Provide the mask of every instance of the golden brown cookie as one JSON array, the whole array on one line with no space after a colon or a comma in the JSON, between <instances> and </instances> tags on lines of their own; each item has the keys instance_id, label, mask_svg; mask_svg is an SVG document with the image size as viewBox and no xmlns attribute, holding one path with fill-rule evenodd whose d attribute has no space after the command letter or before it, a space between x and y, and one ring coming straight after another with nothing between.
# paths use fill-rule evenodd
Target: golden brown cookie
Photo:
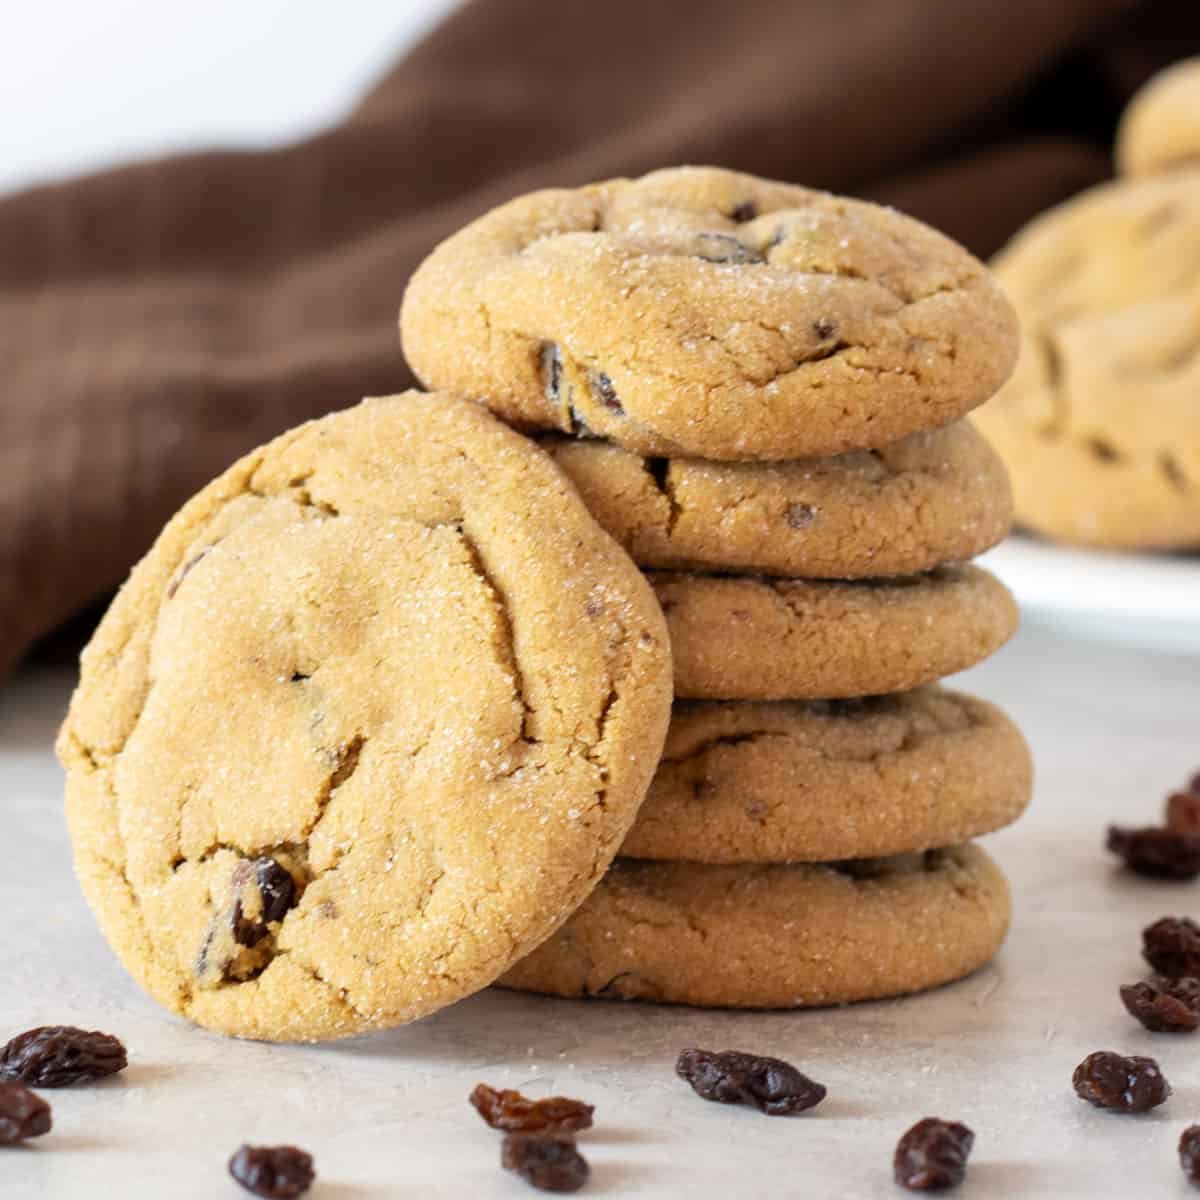
<instances>
[{"instance_id":1,"label":"golden brown cookie","mask_svg":"<svg viewBox=\"0 0 1200 1200\"><path fill-rule=\"evenodd\" d=\"M1032 792L1032 761L1021 733L997 707L968 695L933 687L906 694L862 700L758 703L677 702L660 765L639 816L620 853L628 857L719 863L754 862L814 862L891 855L963 842L1007 825L1023 813Z\"/></svg>"},{"instance_id":2,"label":"golden brown cookie","mask_svg":"<svg viewBox=\"0 0 1200 1200\"><path fill-rule=\"evenodd\" d=\"M999 950L1009 925L1009 893L1003 874L982 849L969 845L888 860L842 865L711 865L618 859L592 895L560 930L501 979L503 986L566 996L597 996L717 1007L782 1008L817 1006L905 994L951 982L983 966Z\"/></svg>"},{"instance_id":3,"label":"golden brown cookie","mask_svg":"<svg viewBox=\"0 0 1200 1200\"><path fill-rule=\"evenodd\" d=\"M1184 166L1200 166L1200 57L1179 61L1155 76L1135 95L1124 113L1117 132L1116 155L1118 168L1124 175L1137 176L1168 171Z\"/></svg>"},{"instance_id":4,"label":"golden brown cookie","mask_svg":"<svg viewBox=\"0 0 1200 1200\"><path fill-rule=\"evenodd\" d=\"M1015 316L985 268L956 243L894 210L716 168L685 167L568 190L554 189L523 196L486 214L439 246L411 278L400 314L404 351L416 375L428 385L476 396L513 423L608 439L638 453L729 460L805 458L882 446L915 432L950 424L989 397L1012 370L1016 345Z\"/></svg>"},{"instance_id":5,"label":"golden brown cookie","mask_svg":"<svg viewBox=\"0 0 1200 1200\"><path fill-rule=\"evenodd\" d=\"M1018 523L1053 538L1106 548L1185 548L1200 544L1200 298L1200 168L1102 185L1041 216L1016 237L994 264L1022 317L1023 349L1016 373L996 398L977 413L976 423L1004 458L1012 478Z\"/></svg>"},{"instance_id":6,"label":"golden brown cookie","mask_svg":"<svg viewBox=\"0 0 1200 1200\"><path fill-rule=\"evenodd\" d=\"M555 437L540 440L579 490L593 515L643 567L738 571L802 578L857 578L916 574L944 563L970 559L999 542L1007 534L1012 514L1011 491L1003 464L984 438L966 421L944 429L916 434L877 450L852 452L831 458L772 463L721 463L696 459L647 458L605 442Z\"/></svg>"},{"instance_id":7,"label":"golden brown cookie","mask_svg":"<svg viewBox=\"0 0 1200 1200\"><path fill-rule=\"evenodd\" d=\"M1009 639L1017 627L1018 611L1010 592L992 574L976 566L960 566L893 580L839 582L655 572L648 574L666 617L674 656L676 696L693 699L757 700L842 698L906 691L970 667L991 655Z\"/></svg>"},{"instance_id":8,"label":"golden brown cookie","mask_svg":"<svg viewBox=\"0 0 1200 1200\"><path fill-rule=\"evenodd\" d=\"M407 1022L483 987L549 934L589 893L631 825L660 753L670 706L669 650L660 613L642 576L593 520L549 458L475 404L409 392L300 426L242 459L181 509L133 572L83 655L81 682L59 741L78 874L106 935L132 974L162 1004L207 1027L242 1036L280 1040L328 1038Z\"/></svg>"}]
</instances>

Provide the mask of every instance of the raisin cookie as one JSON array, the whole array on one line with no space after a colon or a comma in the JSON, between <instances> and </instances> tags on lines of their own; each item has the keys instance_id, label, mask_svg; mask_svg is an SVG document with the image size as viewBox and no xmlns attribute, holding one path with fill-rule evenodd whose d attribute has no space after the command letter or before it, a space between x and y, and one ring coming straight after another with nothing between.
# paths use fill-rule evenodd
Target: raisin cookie
<instances>
[{"instance_id":1,"label":"raisin cookie","mask_svg":"<svg viewBox=\"0 0 1200 1200\"><path fill-rule=\"evenodd\" d=\"M59 740L78 875L107 937L136 979L164 1005L209 1028L240 1036L285 1040L330 1038L411 1021L490 983L549 934L590 892L628 831L658 760L670 709L670 659L663 621L647 584L545 455L471 402L414 394L375 401L303 426L243 458L183 507L131 575L83 656L81 681Z\"/></svg>"},{"instance_id":2,"label":"raisin cookie","mask_svg":"<svg viewBox=\"0 0 1200 1200\"><path fill-rule=\"evenodd\" d=\"M917 574L944 563L969 560L999 542L1008 532L1012 515L1011 491L1003 464L984 438L966 421L942 429L916 434L873 451L857 451L830 458L772 463L723 463L687 458L647 458L602 441L551 437L540 440L578 489L591 512L641 566L662 568L735 571L794 577L847 579Z\"/></svg>"},{"instance_id":3,"label":"raisin cookie","mask_svg":"<svg viewBox=\"0 0 1200 1200\"><path fill-rule=\"evenodd\" d=\"M934 687L903 695L850 701L751 703L676 702L662 760L637 821L620 852L628 857L717 863L823 861L886 856L966 841L1014 822L1028 805L1032 788L1032 762L1026 743L1015 725L995 706L965 694Z\"/></svg>"},{"instance_id":4,"label":"raisin cookie","mask_svg":"<svg viewBox=\"0 0 1200 1200\"><path fill-rule=\"evenodd\" d=\"M1002 873L982 849L968 845L914 855L830 865L715 865L618 859L593 894L558 932L501 979L503 986L565 996L597 996L717 1007L788 1008L834 1004L910 993L959 979L992 959L1007 934L1010 912L1008 888Z\"/></svg>"},{"instance_id":5,"label":"raisin cookie","mask_svg":"<svg viewBox=\"0 0 1200 1200\"><path fill-rule=\"evenodd\" d=\"M1103 184L1036 219L996 259L996 271L1022 314L1023 348L1017 371L997 397L977 413L977 423L1005 460L1012 478L1017 523L1056 539L1104 548L1184 548L1200 544L1200 247L1200 168Z\"/></svg>"},{"instance_id":6,"label":"raisin cookie","mask_svg":"<svg viewBox=\"0 0 1200 1200\"><path fill-rule=\"evenodd\" d=\"M733 700L834 699L907 691L975 665L997 651L1016 631L1019 611L1007 587L981 567L943 567L927 574L891 580L837 582L653 572L649 576L666 618L672 644L677 698Z\"/></svg>"},{"instance_id":7,"label":"raisin cookie","mask_svg":"<svg viewBox=\"0 0 1200 1200\"><path fill-rule=\"evenodd\" d=\"M404 351L416 375L428 385L476 396L512 423L608 439L637 453L733 460L806 458L879 447L918 431L947 425L989 398L1012 369L1017 343L1013 311L985 268L956 243L894 210L720 169L679 168L572 189L545 190L521 197L484 215L439 246L414 274L405 295L400 320Z\"/></svg>"},{"instance_id":8,"label":"raisin cookie","mask_svg":"<svg viewBox=\"0 0 1200 1200\"><path fill-rule=\"evenodd\" d=\"M1200 165L1200 57L1180 61L1152 78L1133 98L1122 117L1116 140L1116 157L1119 170L1129 176L1152 174L1187 166Z\"/></svg>"}]
</instances>

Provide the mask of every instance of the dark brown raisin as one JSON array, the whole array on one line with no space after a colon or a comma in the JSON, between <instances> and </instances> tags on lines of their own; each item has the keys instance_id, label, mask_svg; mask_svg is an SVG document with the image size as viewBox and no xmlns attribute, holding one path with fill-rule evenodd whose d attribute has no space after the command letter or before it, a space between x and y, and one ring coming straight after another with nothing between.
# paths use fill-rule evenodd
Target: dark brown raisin
<instances>
[{"instance_id":1,"label":"dark brown raisin","mask_svg":"<svg viewBox=\"0 0 1200 1200\"><path fill-rule=\"evenodd\" d=\"M43 1135L50 1131L52 1123L50 1106L46 1101L20 1083L8 1081L0 1083L0 1146L13 1145L25 1140Z\"/></svg>"},{"instance_id":2,"label":"dark brown raisin","mask_svg":"<svg viewBox=\"0 0 1200 1200\"><path fill-rule=\"evenodd\" d=\"M899 1185L909 1190L944 1190L957 1186L965 1176L966 1164L974 1143L974 1133L960 1122L949 1122L936 1118L925 1118L915 1124L898 1140L893 1159L894 1178Z\"/></svg>"},{"instance_id":3,"label":"dark brown raisin","mask_svg":"<svg viewBox=\"0 0 1200 1200\"><path fill-rule=\"evenodd\" d=\"M514 1133L507 1133L503 1140L501 1150L501 1163L503 1167L518 1174L534 1187L546 1191L564 1193L578 1191L589 1177L589 1166L570 1138Z\"/></svg>"},{"instance_id":4,"label":"dark brown raisin","mask_svg":"<svg viewBox=\"0 0 1200 1200\"><path fill-rule=\"evenodd\" d=\"M101 1078L117 1073L128 1065L124 1045L115 1037L104 1033L63 1026L50 1026L32 1029L11 1039L0 1052L0 1078L20 1081L33 1086L51 1088L68 1086Z\"/></svg>"},{"instance_id":5,"label":"dark brown raisin","mask_svg":"<svg viewBox=\"0 0 1200 1200\"><path fill-rule=\"evenodd\" d=\"M281 922L296 901L296 885L291 873L273 858L263 857L246 864L240 864L234 879L235 888L243 889L250 888L258 894L258 916L252 919L245 918L243 902L241 896L235 901L232 917L235 941L245 946L254 946L269 934L269 924Z\"/></svg>"},{"instance_id":6,"label":"dark brown raisin","mask_svg":"<svg viewBox=\"0 0 1200 1200\"><path fill-rule=\"evenodd\" d=\"M816 337L822 340L828 340L834 337L837 329L836 323L832 320L828 318L820 318L814 322L812 328Z\"/></svg>"},{"instance_id":7,"label":"dark brown raisin","mask_svg":"<svg viewBox=\"0 0 1200 1200\"><path fill-rule=\"evenodd\" d=\"M546 343L541 346L540 357L540 366L544 392L547 398L556 402L560 397L562 366L559 348L556 343Z\"/></svg>"},{"instance_id":8,"label":"dark brown raisin","mask_svg":"<svg viewBox=\"0 0 1200 1200\"><path fill-rule=\"evenodd\" d=\"M765 258L739 239L731 235L722 233L701 233L696 236L696 244L695 257L711 263L739 265L758 264L766 262Z\"/></svg>"},{"instance_id":9,"label":"dark brown raisin","mask_svg":"<svg viewBox=\"0 0 1200 1200\"><path fill-rule=\"evenodd\" d=\"M243 1188L258 1196L283 1199L299 1196L309 1189L315 1178L312 1156L294 1146L252 1146L243 1144L231 1157L228 1164L229 1173Z\"/></svg>"},{"instance_id":10,"label":"dark brown raisin","mask_svg":"<svg viewBox=\"0 0 1200 1200\"><path fill-rule=\"evenodd\" d=\"M1122 858L1128 869L1143 876L1174 880L1191 880L1200 874L1200 835L1179 833L1163 827L1124 828L1110 825L1107 838L1107 848Z\"/></svg>"},{"instance_id":11,"label":"dark brown raisin","mask_svg":"<svg viewBox=\"0 0 1200 1200\"><path fill-rule=\"evenodd\" d=\"M1120 996L1128 1012L1147 1029L1156 1032L1184 1033L1194 1031L1200 1024L1200 979L1184 977L1179 979L1159 979L1121 986Z\"/></svg>"},{"instance_id":12,"label":"dark brown raisin","mask_svg":"<svg viewBox=\"0 0 1200 1200\"><path fill-rule=\"evenodd\" d=\"M788 526L797 530L803 530L812 526L817 518L817 509L811 505L799 503L788 507L784 514L785 521Z\"/></svg>"},{"instance_id":13,"label":"dark brown raisin","mask_svg":"<svg viewBox=\"0 0 1200 1200\"><path fill-rule=\"evenodd\" d=\"M1155 1059L1139 1056L1126 1057L1115 1053L1102 1051L1089 1054L1073 1072L1073 1084L1077 1096L1097 1107L1123 1112L1140 1113L1162 1104L1170 1094L1171 1090Z\"/></svg>"},{"instance_id":14,"label":"dark brown raisin","mask_svg":"<svg viewBox=\"0 0 1200 1200\"><path fill-rule=\"evenodd\" d=\"M735 1051L711 1052L698 1049L684 1049L677 1058L676 1071L704 1099L723 1103L751 1105L767 1115L793 1115L813 1107L826 1097L826 1088L805 1076L792 1065L782 1060Z\"/></svg>"},{"instance_id":15,"label":"dark brown raisin","mask_svg":"<svg viewBox=\"0 0 1200 1200\"><path fill-rule=\"evenodd\" d=\"M1179 1143L1179 1156L1182 1169L1188 1180L1195 1186L1200 1186L1200 1125L1191 1125L1185 1129L1181 1135Z\"/></svg>"},{"instance_id":16,"label":"dark brown raisin","mask_svg":"<svg viewBox=\"0 0 1200 1200\"><path fill-rule=\"evenodd\" d=\"M1200 927L1189 918L1164 917L1142 930L1143 957L1158 974L1167 978L1200 977Z\"/></svg>"},{"instance_id":17,"label":"dark brown raisin","mask_svg":"<svg viewBox=\"0 0 1200 1200\"><path fill-rule=\"evenodd\" d=\"M618 414L623 414L624 410L609 376L605 372L591 371L588 375L589 384L593 393L604 407Z\"/></svg>"},{"instance_id":18,"label":"dark brown raisin","mask_svg":"<svg viewBox=\"0 0 1200 1200\"><path fill-rule=\"evenodd\" d=\"M738 223L744 223L752 220L756 218L758 214L757 205L752 201L744 201L737 204L732 210L730 214L730 219Z\"/></svg>"},{"instance_id":19,"label":"dark brown raisin","mask_svg":"<svg viewBox=\"0 0 1200 1200\"><path fill-rule=\"evenodd\" d=\"M562 1097L554 1097L532 1100L515 1090L507 1089L498 1090L481 1083L470 1094L469 1101L489 1126L508 1132L564 1134L574 1133L592 1127L594 1107L583 1102Z\"/></svg>"},{"instance_id":20,"label":"dark brown raisin","mask_svg":"<svg viewBox=\"0 0 1200 1200\"><path fill-rule=\"evenodd\" d=\"M1168 798L1166 808L1166 827L1173 833L1189 835L1200 835L1200 793L1191 790L1171 794Z\"/></svg>"}]
</instances>

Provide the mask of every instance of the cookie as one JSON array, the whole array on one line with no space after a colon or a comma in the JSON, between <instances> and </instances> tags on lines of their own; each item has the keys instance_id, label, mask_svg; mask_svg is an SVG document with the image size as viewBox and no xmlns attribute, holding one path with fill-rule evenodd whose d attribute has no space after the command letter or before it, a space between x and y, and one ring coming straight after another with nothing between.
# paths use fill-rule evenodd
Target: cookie
<instances>
[{"instance_id":1,"label":"cookie","mask_svg":"<svg viewBox=\"0 0 1200 1200\"><path fill-rule=\"evenodd\" d=\"M549 934L589 893L631 825L659 756L670 708L670 655L661 616L643 577L592 519L550 459L471 402L414 394L371 402L298 428L242 459L181 509L133 572L83 655L81 681L59 740L78 875L106 935L132 974L161 1003L205 1027L240 1036L281 1040L329 1038L410 1021L483 987Z\"/></svg>"},{"instance_id":2,"label":"cookie","mask_svg":"<svg viewBox=\"0 0 1200 1200\"><path fill-rule=\"evenodd\" d=\"M1172 170L1184 166L1200 164L1200 58L1191 58L1179 62L1155 76L1136 94L1125 111L1117 131L1116 154L1118 168L1124 175L1137 176Z\"/></svg>"},{"instance_id":3,"label":"cookie","mask_svg":"<svg viewBox=\"0 0 1200 1200\"><path fill-rule=\"evenodd\" d=\"M1200 276L1200 168L1102 185L1043 215L1018 235L996 261L996 271L1022 314L1023 350L1016 373L995 399L978 412L976 422L1005 460L1012 477L1017 523L1049 537L1104 548L1182 548L1200 545Z\"/></svg>"},{"instance_id":4,"label":"cookie","mask_svg":"<svg viewBox=\"0 0 1200 1200\"><path fill-rule=\"evenodd\" d=\"M968 845L911 856L839 865L711 865L618 859L593 894L558 932L501 979L503 986L564 996L593 996L734 1008L789 1008L825 1005L899 995L937 986L967 975L991 959L1002 943L1009 925L1009 894L1003 874L982 849Z\"/></svg>"},{"instance_id":5,"label":"cookie","mask_svg":"<svg viewBox=\"0 0 1200 1200\"><path fill-rule=\"evenodd\" d=\"M1008 589L986 570L974 566L942 567L926 574L891 580L839 582L655 572L648 575L666 617L674 656L676 697L736 700L831 699L906 691L970 667L988 657L1006 642L1018 626L1018 609Z\"/></svg>"},{"instance_id":6,"label":"cookie","mask_svg":"<svg viewBox=\"0 0 1200 1200\"><path fill-rule=\"evenodd\" d=\"M1026 743L1014 724L995 706L965 694L933 687L902 695L861 700L757 703L676 702L662 760L634 827L620 851L628 857L719 863L754 862L813 862L886 856L963 842L1016 821L1029 802L1033 767Z\"/></svg>"},{"instance_id":7,"label":"cookie","mask_svg":"<svg viewBox=\"0 0 1200 1200\"><path fill-rule=\"evenodd\" d=\"M795 459L880 447L915 432L950 424L989 397L1012 369L1016 346L1015 315L985 268L956 243L894 210L716 168L676 168L576 189L545 190L521 197L484 215L439 246L410 279L400 318L404 351L416 375L428 385L476 396L512 423L608 440L639 453L724 460Z\"/></svg>"},{"instance_id":8,"label":"cookie","mask_svg":"<svg viewBox=\"0 0 1200 1200\"><path fill-rule=\"evenodd\" d=\"M645 567L762 573L789 577L842 579L916 574L947 562L968 560L999 542L1008 532L1012 511L1011 489L1002 463L983 437L966 421L944 429L916 434L874 451L855 451L832 458L756 464L645 457L601 441L551 437L540 441L579 490L591 513Z\"/></svg>"}]
</instances>

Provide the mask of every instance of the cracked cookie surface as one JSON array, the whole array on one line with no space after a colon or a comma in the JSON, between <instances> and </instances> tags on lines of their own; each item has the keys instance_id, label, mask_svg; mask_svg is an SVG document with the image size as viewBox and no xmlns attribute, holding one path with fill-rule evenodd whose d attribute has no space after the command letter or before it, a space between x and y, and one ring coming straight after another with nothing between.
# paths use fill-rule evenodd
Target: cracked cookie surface
<instances>
[{"instance_id":1,"label":"cracked cookie surface","mask_svg":"<svg viewBox=\"0 0 1200 1200\"><path fill-rule=\"evenodd\" d=\"M730 700L833 699L908 691L974 665L997 651L1013 635L1019 619L1016 604L1006 587L982 567L943 567L926 574L891 580L818 581L651 571L648 576L664 612L671 637L677 698Z\"/></svg>"},{"instance_id":2,"label":"cracked cookie surface","mask_svg":"<svg viewBox=\"0 0 1200 1200\"><path fill-rule=\"evenodd\" d=\"M1119 170L1128 177L1152 174L1200 164L1200 58L1190 58L1177 63L1154 76L1134 97L1123 114L1116 136L1116 159Z\"/></svg>"},{"instance_id":3,"label":"cracked cookie surface","mask_svg":"<svg viewBox=\"0 0 1200 1200\"><path fill-rule=\"evenodd\" d=\"M990 397L1011 370L1016 348L1015 317L985 267L949 239L894 210L716 168L676 168L571 190L547 190L520 197L481 217L438 247L411 278L401 310L401 337L409 364L425 384L476 396L513 423L608 439L638 453L729 460L806 458L879 447L918 431L948 425Z\"/></svg>"},{"instance_id":4,"label":"cracked cookie surface","mask_svg":"<svg viewBox=\"0 0 1200 1200\"><path fill-rule=\"evenodd\" d=\"M1108 549L1200 547L1200 273L1200 168L1103 184L1044 214L1024 229L995 261L995 269L1021 314L1023 347L1017 370L995 399L978 412L975 421L1006 462L1012 479L1017 523L1049 537Z\"/></svg>"},{"instance_id":5,"label":"cracked cookie surface","mask_svg":"<svg viewBox=\"0 0 1200 1200\"><path fill-rule=\"evenodd\" d=\"M500 981L505 987L568 996L594 996L718 1007L785 1008L825 1005L904 994L951 982L983 966L999 949L1009 925L1009 894L1004 876L983 849L969 845L896 858L838 865L712 865L619 859L575 916Z\"/></svg>"},{"instance_id":6,"label":"cracked cookie surface","mask_svg":"<svg viewBox=\"0 0 1200 1200\"><path fill-rule=\"evenodd\" d=\"M1011 491L1004 466L989 444L967 421L943 429L920 433L873 451L857 451L830 458L768 463L724 463L688 458L648 458L604 442L550 436L540 442L577 487L593 515L643 567L736 571L792 577L840 579L908 575L976 557L1007 534L1012 516Z\"/></svg>"},{"instance_id":7,"label":"cracked cookie surface","mask_svg":"<svg viewBox=\"0 0 1200 1200\"><path fill-rule=\"evenodd\" d=\"M886 856L963 842L1014 822L1029 804L1033 762L1017 727L996 706L962 693L933 687L902 695L845 701L750 703L676 702L662 760L636 822L620 851L626 857L716 863L759 862L813 862Z\"/></svg>"},{"instance_id":8,"label":"cracked cookie surface","mask_svg":"<svg viewBox=\"0 0 1200 1200\"><path fill-rule=\"evenodd\" d=\"M550 459L473 403L412 393L365 404L298 428L248 455L183 507L130 577L83 655L81 680L59 740L78 875L104 932L132 974L163 1004L201 1024L230 1034L280 1040L335 1037L410 1021L485 986L546 935L587 895L628 831L657 761L671 705L669 649L661 616L644 578L590 517Z\"/></svg>"}]
</instances>

